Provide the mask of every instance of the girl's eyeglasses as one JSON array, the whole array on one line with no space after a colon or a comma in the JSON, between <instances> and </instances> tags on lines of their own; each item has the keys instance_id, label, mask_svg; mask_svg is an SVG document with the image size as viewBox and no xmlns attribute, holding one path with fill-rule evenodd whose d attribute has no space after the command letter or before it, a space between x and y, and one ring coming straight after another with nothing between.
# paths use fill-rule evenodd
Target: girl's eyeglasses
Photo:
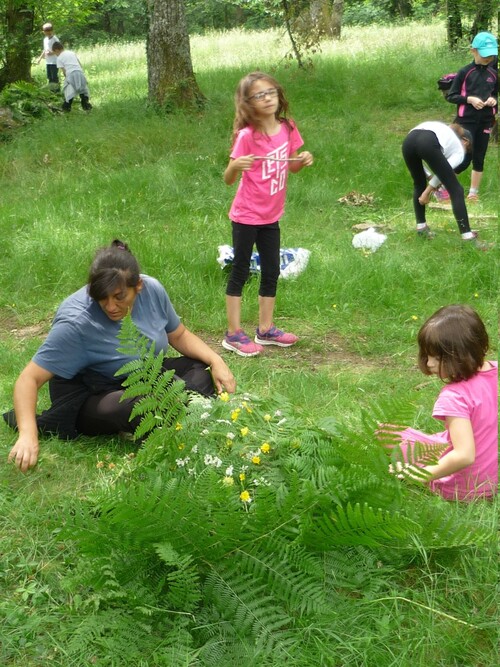
<instances>
[{"instance_id":1,"label":"girl's eyeglasses","mask_svg":"<svg viewBox=\"0 0 500 667\"><path fill-rule=\"evenodd\" d=\"M276 97L278 94L278 89L274 88L271 88L264 91L259 92L249 97L248 100L254 100L259 101L263 100L268 96L272 98L272 97Z\"/></svg>"}]
</instances>

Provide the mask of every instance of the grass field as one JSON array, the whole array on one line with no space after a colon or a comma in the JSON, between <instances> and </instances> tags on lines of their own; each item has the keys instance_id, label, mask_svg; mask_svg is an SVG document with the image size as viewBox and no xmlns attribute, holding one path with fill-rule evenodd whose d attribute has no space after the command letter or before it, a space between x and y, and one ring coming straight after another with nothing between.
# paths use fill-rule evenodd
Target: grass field
<instances>
[{"instance_id":1,"label":"grass field","mask_svg":"<svg viewBox=\"0 0 500 667\"><path fill-rule=\"evenodd\" d=\"M311 250L309 266L297 279L279 282L275 323L300 335L300 344L288 350L269 350L259 358L245 359L222 352L238 378L239 390L265 396L285 395L305 421L331 416L354 429L362 421L362 410L379 399L405 401L412 407L415 427L437 431L430 414L440 383L421 375L416 367L416 334L423 321L443 304L466 303L476 308L489 328L493 358L497 352L498 249L482 253L462 242L450 211L431 207L427 220L438 235L430 242L415 237L410 182L401 155L401 142L411 127L424 120L453 121L454 109L437 90L436 79L468 62L468 52L449 53L442 25L347 30L341 43L325 44L311 71L302 72L284 62L284 38L277 33L230 32L192 39L192 54L197 80L208 101L206 110L196 115L157 116L144 104L147 90L144 45L104 46L79 53L88 78L94 110L86 115L79 109L30 125L0 146L0 244L3 260L0 266L0 410L10 409L13 381L41 343L60 300L83 285L95 249L118 237L128 242L145 272L162 280L186 325L219 349L225 326L224 275L216 261L218 245L231 242L227 213L235 190L221 180L229 154L235 85L244 74L256 68L271 72L283 84L307 149L314 154L315 164L289 180L286 214L281 222L283 245ZM2 545L0 560L2 638L0 656L4 666L79 665L65 654L64 624L79 605L65 589L65 578L74 565L75 554L65 550L56 537L74 499L91 495L98 481L95 462L120 460L132 448L115 439L82 439L70 445L48 437L42 443L39 466L25 476L4 463L16 436L0 423L0 494ZM482 547L420 554L401 570L394 562L386 573L377 604L360 604L349 621L353 633L339 641L339 653L324 666L391 667L489 667L496 662L495 549ZM489 146L480 202L469 209L472 225L486 241L497 242L498 182L497 145ZM371 222L387 234L387 241L376 253L367 254L352 248L353 225ZM243 323L250 332L256 325L258 284L256 278L249 283L244 296ZM494 528L496 507L494 503L461 508L465 519ZM374 196L371 205L350 206L338 200L353 191ZM459 176L465 188L471 174ZM86 664L112 665L111 660ZM40 405L48 404L43 390ZM35 75L43 82L42 68Z\"/></svg>"}]
</instances>

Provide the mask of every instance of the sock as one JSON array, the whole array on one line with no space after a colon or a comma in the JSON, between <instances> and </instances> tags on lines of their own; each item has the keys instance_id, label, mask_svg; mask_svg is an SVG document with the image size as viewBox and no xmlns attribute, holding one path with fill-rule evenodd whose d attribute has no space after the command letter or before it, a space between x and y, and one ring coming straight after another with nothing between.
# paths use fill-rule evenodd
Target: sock
<instances>
[{"instance_id":1,"label":"sock","mask_svg":"<svg viewBox=\"0 0 500 667\"><path fill-rule=\"evenodd\" d=\"M461 238L464 240L469 240L475 238L474 232L470 231L461 234Z\"/></svg>"},{"instance_id":2,"label":"sock","mask_svg":"<svg viewBox=\"0 0 500 667\"><path fill-rule=\"evenodd\" d=\"M422 230L427 228L427 223L425 222L423 223L418 223L416 224L417 230Z\"/></svg>"},{"instance_id":3,"label":"sock","mask_svg":"<svg viewBox=\"0 0 500 667\"><path fill-rule=\"evenodd\" d=\"M478 194L478 188L476 188L470 187L469 191L469 195L474 195Z\"/></svg>"}]
</instances>

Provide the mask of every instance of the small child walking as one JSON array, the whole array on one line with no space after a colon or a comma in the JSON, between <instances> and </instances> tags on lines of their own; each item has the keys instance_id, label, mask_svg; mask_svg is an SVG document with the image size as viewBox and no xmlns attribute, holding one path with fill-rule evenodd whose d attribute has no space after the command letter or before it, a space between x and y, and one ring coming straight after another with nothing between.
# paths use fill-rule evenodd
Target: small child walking
<instances>
[{"instance_id":1,"label":"small child walking","mask_svg":"<svg viewBox=\"0 0 500 667\"><path fill-rule=\"evenodd\" d=\"M62 70L65 77L65 80L63 88L64 102L62 106L63 110L67 112L71 111L72 103L74 98L79 95L81 102L82 109L88 111L93 108L89 101L89 91L86 79L79 61L74 51L66 50L60 42L53 42L52 49L57 57L57 67Z\"/></svg>"},{"instance_id":2,"label":"small child walking","mask_svg":"<svg viewBox=\"0 0 500 667\"><path fill-rule=\"evenodd\" d=\"M278 278L280 273L280 231L279 222L284 210L288 172L296 173L313 164L313 155L306 151L298 153L303 141L294 121L288 118L288 104L282 87L273 77L258 71L247 75L238 84L235 97L236 110L233 131L233 144L228 165L224 173L224 182L230 186L242 175L229 214L232 224L232 235L234 258L226 291L227 332L222 342L223 347L242 356L260 355L265 345L290 346L297 342L298 337L275 327L273 321ZM260 256L261 272L259 291L259 323L253 342L241 328L242 289L249 276L251 254L255 243Z\"/></svg>"},{"instance_id":3,"label":"small child walking","mask_svg":"<svg viewBox=\"0 0 500 667\"><path fill-rule=\"evenodd\" d=\"M472 160L472 169L470 187L467 198L470 203L478 200L479 191L484 169L484 161L498 106L498 74L494 64L495 59L498 55L498 44L494 35L488 32L480 32L474 37L471 46L474 61L460 70L457 74L446 97L447 101L457 105L457 115L455 121L470 132L473 138L473 150L471 156L458 168L457 173L464 171Z\"/></svg>"},{"instance_id":4,"label":"small child walking","mask_svg":"<svg viewBox=\"0 0 500 667\"><path fill-rule=\"evenodd\" d=\"M53 27L52 23L48 22L43 24L42 31L44 35L43 44L43 49L38 59L38 62L45 58L47 80L48 80L49 85L54 92L59 92L60 87L57 63L57 56L53 51L52 47L55 42L59 42L59 38L54 33Z\"/></svg>"},{"instance_id":5,"label":"small child walking","mask_svg":"<svg viewBox=\"0 0 500 667\"><path fill-rule=\"evenodd\" d=\"M411 428L395 433L401 440L400 446L405 462L408 458L408 448L414 451L416 443L445 447L436 465L416 464L430 475L426 480L430 485L431 490L449 500L469 500L492 497L497 493L498 477L498 363L484 359L489 346L488 332L478 314L470 307L463 305L449 305L441 308L424 323L418 334L419 357L418 361L421 371L427 375L436 375L445 383L434 406L433 417L445 422L445 432L429 435ZM412 476L412 463L396 467L401 476Z\"/></svg>"}]
</instances>

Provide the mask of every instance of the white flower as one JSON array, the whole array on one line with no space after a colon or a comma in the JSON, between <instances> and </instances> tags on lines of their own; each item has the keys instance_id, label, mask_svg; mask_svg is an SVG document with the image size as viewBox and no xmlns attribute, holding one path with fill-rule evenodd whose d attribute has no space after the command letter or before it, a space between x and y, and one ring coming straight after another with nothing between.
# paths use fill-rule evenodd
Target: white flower
<instances>
[{"instance_id":1,"label":"white flower","mask_svg":"<svg viewBox=\"0 0 500 667\"><path fill-rule=\"evenodd\" d=\"M215 421L218 423L223 423L231 425L232 423L232 422L226 419L219 419Z\"/></svg>"},{"instance_id":2,"label":"white flower","mask_svg":"<svg viewBox=\"0 0 500 667\"><path fill-rule=\"evenodd\" d=\"M206 454L204 457L204 461L205 465L209 466L213 466L217 468L221 467L222 463L222 461L219 457L215 456L213 456L210 454Z\"/></svg>"},{"instance_id":3,"label":"white flower","mask_svg":"<svg viewBox=\"0 0 500 667\"><path fill-rule=\"evenodd\" d=\"M210 413L208 412L204 412L200 415L200 419L203 420L208 419L210 415Z\"/></svg>"},{"instance_id":4,"label":"white flower","mask_svg":"<svg viewBox=\"0 0 500 667\"><path fill-rule=\"evenodd\" d=\"M205 428L201 431L201 435L204 436L209 435L209 430Z\"/></svg>"},{"instance_id":5,"label":"white flower","mask_svg":"<svg viewBox=\"0 0 500 667\"><path fill-rule=\"evenodd\" d=\"M226 469L225 474L227 476L232 476L234 471L233 465L231 465Z\"/></svg>"},{"instance_id":6,"label":"white flower","mask_svg":"<svg viewBox=\"0 0 500 667\"><path fill-rule=\"evenodd\" d=\"M195 454L198 452L198 445L194 445L191 450L192 453Z\"/></svg>"},{"instance_id":7,"label":"white flower","mask_svg":"<svg viewBox=\"0 0 500 667\"><path fill-rule=\"evenodd\" d=\"M176 463L178 467L184 467L190 460L189 456L188 456L183 459L183 458L176 459Z\"/></svg>"},{"instance_id":8,"label":"white flower","mask_svg":"<svg viewBox=\"0 0 500 667\"><path fill-rule=\"evenodd\" d=\"M276 410L274 414L276 416L280 416L282 415L282 411L280 410Z\"/></svg>"},{"instance_id":9,"label":"white flower","mask_svg":"<svg viewBox=\"0 0 500 667\"><path fill-rule=\"evenodd\" d=\"M283 418L277 422L277 426L279 426L283 424L287 421L286 418Z\"/></svg>"},{"instance_id":10,"label":"white flower","mask_svg":"<svg viewBox=\"0 0 500 667\"><path fill-rule=\"evenodd\" d=\"M226 436L228 439L233 440L234 440L235 436L235 434L231 432L228 432Z\"/></svg>"}]
</instances>

